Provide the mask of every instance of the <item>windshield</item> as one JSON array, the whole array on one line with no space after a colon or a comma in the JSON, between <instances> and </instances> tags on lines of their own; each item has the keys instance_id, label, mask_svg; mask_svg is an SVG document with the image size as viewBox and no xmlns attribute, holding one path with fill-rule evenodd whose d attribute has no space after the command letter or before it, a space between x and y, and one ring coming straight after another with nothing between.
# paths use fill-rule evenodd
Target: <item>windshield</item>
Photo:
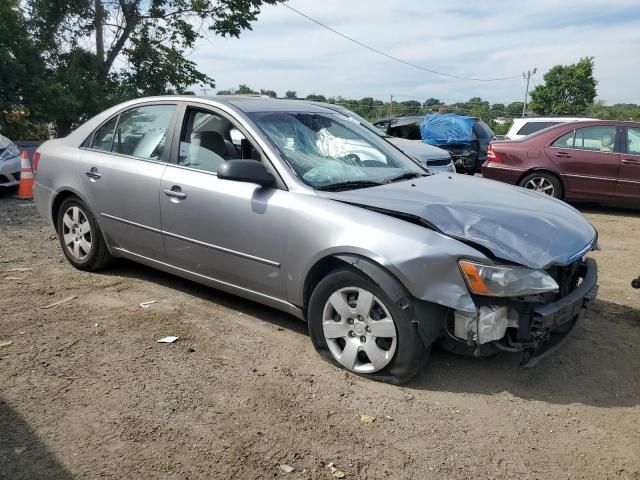
<instances>
[{"instance_id":1,"label":"windshield","mask_svg":"<svg viewBox=\"0 0 640 480\"><path fill-rule=\"evenodd\" d=\"M362 188L425 175L425 171L408 157L394 148L376 134L363 127L355 120L339 114L295 112L263 112L248 114L279 150L283 156L302 181L316 189L328 189L334 186L343 186L347 188Z\"/></svg>"}]
</instances>

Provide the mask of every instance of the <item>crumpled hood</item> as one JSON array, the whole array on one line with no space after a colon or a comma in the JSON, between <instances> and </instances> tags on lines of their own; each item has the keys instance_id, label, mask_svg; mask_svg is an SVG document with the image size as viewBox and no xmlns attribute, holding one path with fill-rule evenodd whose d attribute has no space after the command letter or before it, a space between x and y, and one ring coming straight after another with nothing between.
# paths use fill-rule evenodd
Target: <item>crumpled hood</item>
<instances>
[{"instance_id":1,"label":"crumpled hood","mask_svg":"<svg viewBox=\"0 0 640 480\"><path fill-rule=\"evenodd\" d=\"M409 216L427 222L446 235L478 244L489 250L495 257L537 269L543 269L553 264L566 265L574 261L593 247L597 236L596 230L580 212L563 202L541 194L494 181L463 175L451 174L430 176L376 187L339 192L322 192L324 196L340 201Z\"/></svg>"}]
</instances>

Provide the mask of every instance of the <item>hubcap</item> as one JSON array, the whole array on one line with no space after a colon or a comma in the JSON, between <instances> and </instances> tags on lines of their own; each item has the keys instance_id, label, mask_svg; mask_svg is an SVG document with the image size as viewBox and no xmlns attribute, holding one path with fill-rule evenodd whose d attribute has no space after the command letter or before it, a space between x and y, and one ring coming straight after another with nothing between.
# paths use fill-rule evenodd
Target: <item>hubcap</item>
<instances>
[{"instance_id":1,"label":"hubcap","mask_svg":"<svg viewBox=\"0 0 640 480\"><path fill-rule=\"evenodd\" d=\"M396 350L397 342L396 328L392 317L385 305L372 293L364 289L356 287L347 287L335 291L326 302L323 312L323 332L329 349L336 361L349 370L359 373L372 373L380 370L387 366L392 359Z\"/></svg>"},{"instance_id":2,"label":"hubcap","mask_svg":"<svg viewBox=\"0 0 640 480\"><path fill-rule=\"evenodd\" d=\"M533 177L525 184L525 188L553 196L555 192L554 191L554 187L552 183L548 179L544 177Z\"/></svg>"},{"instance_id":3,"label":"hubcap","mask_svg":"<svg viewBox=\"0 0 640 480\"><path fill-rule=\"evenodd\" d=\"M90 224L84 212L77 206L71 206L64 212L63 219L62 234L64 243L70 255L77 261L82 261L86 259L91 252L92 244L92 236Z\"/></svg>"}]
</instances>

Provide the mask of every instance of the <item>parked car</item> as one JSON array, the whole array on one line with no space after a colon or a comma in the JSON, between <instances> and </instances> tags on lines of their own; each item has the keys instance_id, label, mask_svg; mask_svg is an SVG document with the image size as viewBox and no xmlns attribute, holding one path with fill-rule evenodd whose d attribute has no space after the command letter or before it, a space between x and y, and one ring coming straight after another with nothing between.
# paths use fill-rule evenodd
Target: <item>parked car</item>
<instances>
[{"instance_id":1,"label":"parked car","mask_svg":"<svg viewBox=\"0 0 640 480\"><path fill-rule=\"evenodd\" d=\"M615 121L581 121L551 127L516 141L497 141L492 143L489 150L487 163L483 166L483 177L521 186L559 198L570 200L610 201L638 203L640 199L640 123Z\"/></svg>"},{"instance_id":2,"label":"parked car","mask_svg":"<svg viewBox=\"0 0 640 480\"><path fill-rule=\"evenodd\" d=\"M597 245L597 231L579 212L564 203L536 193L471 177L429 173L378 135L335 110L307 102L263 98L172 96L139 99L118 105L94 117L65 138L48 141L36 151L35 200L39 213L55 227L63 253L74 267L91 272L106 266L113 257L124 257L279 309L307 321L313 346L326 359L358 375L399 384L418 374L434 342L464 354L488 355L503 350L523 352L528 367L557 347L580 319L597 292L597 264L584 256ZM344 146L353 140L368 146L357 160Z\"/></svg>"},{"instance_id":3,"label":"parked car","mask_svg":"<svg viewBox=\"0 0 640 480\"><path fill-rule=\"evenodd\" d=\"M526 118L515 118L505 137L508 140L516 140L549 127L564 123L568 123L578 121L589 121L598 120L593 118L571 117L528 117Z\"/></svg>"},{"instance_id":4,"label":"parked car","mask_svg":"<svg viewBox=\"0 0 640 480\"><path fill-rule=\"evenodd\" d=\"M473 117L466 117L454 114L437 114L424 116L403 116L378 120L373 124L380 130L392 136L409 140L419 140L442 149L449 151L452 157L457 171L463 173L473 174L480 171L480 167L486 159L486 154L489 143L495 138L493 131L482 121ZM457 131L462 134L453 139L448 133L450 123L460 124L468 122L469 128ZM425 127L430 134L425 137ZM440 129L446 123L445 130ZM428 122L427 126L422 122Z\"/></svg>"},{"instance_id":5,"label":"parked car","mask_svg":"<svg viewBox=\"0 0 640 480\"><path fill-rule=\"evenodd\" d=\"M20 178L21 164L20 151L14 142L2 135L0 135L0 187L13 187L19 184Z\"/></svg>"},{"instance_id":6,"label":"parked car","mask_svg":"<svg viewBox=\"0 0 640 480\"><path fill-rule=\"evenodd\" d=\"M456 172L452 157L449 152L434 146L423 143L421 140L417 141L410 139L400 138L394 137L385 133L360 116L342 106L323 103L319 103L319 105L339 112L355 120L365 127L383 138L417 161L423 166L433 171L439 172L452 173Z\"/></svg>"}]
</instances>

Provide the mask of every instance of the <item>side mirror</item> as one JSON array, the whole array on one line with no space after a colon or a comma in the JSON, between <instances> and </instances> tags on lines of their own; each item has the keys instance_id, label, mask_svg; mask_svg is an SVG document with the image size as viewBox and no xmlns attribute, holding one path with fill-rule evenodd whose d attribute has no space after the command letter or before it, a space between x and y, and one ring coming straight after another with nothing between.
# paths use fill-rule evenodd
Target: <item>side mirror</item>
<instances>
[{"instance_id":1,"label":"side mirror","mask_svg":"<svg viewBox=\"0 0 640 480\"><path fill-rule=\"evenodd\" d=\"M274 177L261 162L254 160L228 160L220 165L217 170L217 176L222 179L258 184L263 187L274 187L276 182Z\"/></svg>"}]
</instances>

